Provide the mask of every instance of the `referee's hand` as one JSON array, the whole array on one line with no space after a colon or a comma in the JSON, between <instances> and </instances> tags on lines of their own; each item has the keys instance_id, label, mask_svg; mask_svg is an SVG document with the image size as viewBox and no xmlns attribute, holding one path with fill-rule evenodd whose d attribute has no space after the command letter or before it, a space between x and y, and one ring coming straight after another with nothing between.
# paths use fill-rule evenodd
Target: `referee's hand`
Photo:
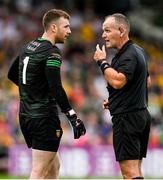
<instances>
[{"instance_id":1,"label":"referee's hand","mask_svg":"<svg viewBox=\"0 0 163 180\"><path fill-rule=\"evenodd\" d=\"M109 109L109 104L108 100L104 100L102 105L103 109Z\"/></svg>"},{"instance_id":2,"label":"referee's hand","mask_svg":"<svg viewBox=\"0 0 163 180\"><path fill-rule=\"evenodd\" d=\"M86 133L86 129L84 125L83 121L78 118L75 112L73 113L75 114L72 114L68 112L67 114L66 112L67 119L68 117L69 122L72 127L74 135L74 139L79 139L80 137L81 136L85 134Z\"/></svg>"},{"instance_id":3,"label":"referee's hand","mask_svg":"<svg viewBox=\"0 0 163 180\"><path fill-rule=\"evenodd\" d=\"M96 51L95 51L93 59L97 62L97 61L101 60L105 60L106 58L106 52L104 44L100 50L99 44L97 44L96 47Z\"/></svg>"}]
</instances>

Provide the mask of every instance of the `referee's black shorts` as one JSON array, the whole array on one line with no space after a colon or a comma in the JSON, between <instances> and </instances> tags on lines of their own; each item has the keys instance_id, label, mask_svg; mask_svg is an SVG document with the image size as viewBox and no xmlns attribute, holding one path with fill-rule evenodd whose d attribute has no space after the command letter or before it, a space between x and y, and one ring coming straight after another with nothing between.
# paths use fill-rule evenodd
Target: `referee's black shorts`
<instances>
[{"instance_id":1,"label":"referee's black shorts","mask_svg":"<svg viewBox=\"0 0 163 180\"><path fill-rule=\"evenodd\" d=\"M60 121L58 116L46 117L38 118L34 118L26 117L21 115L19 119L20 123L20 127L26 142L27 146L30 148L47 151L57 152L59 147L60 141L63 133L60 125Z\"/></svg>"},{"instance_id":2,"label":"referee's black shorts","mask_svg":"<svg viewBox=\"0 0 163 180\"><path fill-rule=\"evenodd\" d=\"M140 160L144 157L146 157L150 129L151 119L150 115L147 109L143 109L135 112L126 113L117 115L114 115L112 119L113 125L113 143L116 159L117 161L128 160Z\"/></svg>"}]
</instances>

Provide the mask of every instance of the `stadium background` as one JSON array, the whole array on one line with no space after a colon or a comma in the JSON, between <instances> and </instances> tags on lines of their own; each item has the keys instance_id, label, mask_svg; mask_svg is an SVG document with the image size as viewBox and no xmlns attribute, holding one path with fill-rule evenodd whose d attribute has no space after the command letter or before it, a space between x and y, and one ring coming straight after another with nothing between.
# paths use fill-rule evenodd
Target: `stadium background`
<instances>
[{"instance_id":1,"label":"stadium background","mask_svg":"<svg viewBox=\"0 0 163 180\"><path fill-rule=\"evenodd\" d=\"M64 115L60 114L62 121L62 126L64 130L64 134L61 143L63 148L67 148L72 156L69 160L73 160L83 154L79 152L74 153L73 148L80 150L85 149L86 151L90 148L103 148L98 153L102 156L103 149L108 147L112 148L112 141L111 118L109 112L102 110L101 103L108 95L105 86L106 86L101 73L97 66L92 60L93 54L97 43L103 44L101 37L101 26L105 16L112 13L119 12L124 13L130 19L131 25L131 38L145 49L149 57L149 70L152 80L152 86L149 90L149 110L152 116L152 122L149 146L149 150L155 153L149 157L149 164L152 164L146 172L151 171L153 178L163 177L163 164L159 160L163 155L163 76L163 15L162 10L163 4L163 0L108 0L106 1L94 0L19 0L0 0L0 178L6 177L1 175L10 173L12 178L12 172L8 169L13 165L11 161L11 152L15 151L15 147L19 149L25 142L19 129L18 118L18 106L19 102L17 88L7 80L6 76L9 66L23 44L42 34L42 28L41 19L44 12L49 9L54 8L61 8L69 12L71 16L71 28L72 32L71 36L65 45L59 45L63 53L63 61L62 74L63 84L71 102L81 118L85 122L88 134L79 140L73 141L72 132ZM29 168L30 160L28 161L23 159L20 166L23 166L25 170L22 172L28 172L25 167ZM103 157L104 161L101 166L108 171L107 167L113 162L106 161L107 157ZM89 173L83 174L80 171L77 177L87 177L91 176ZM95 175L105 177L109 174L102 174L96 172ZM114 55L115 51L110 49L109 54ZM23 157L29 156L24 153ZM73 173L68 175L73 177ZM16 175L24 175L19 173Z\"/></svg>"}]
</instances>

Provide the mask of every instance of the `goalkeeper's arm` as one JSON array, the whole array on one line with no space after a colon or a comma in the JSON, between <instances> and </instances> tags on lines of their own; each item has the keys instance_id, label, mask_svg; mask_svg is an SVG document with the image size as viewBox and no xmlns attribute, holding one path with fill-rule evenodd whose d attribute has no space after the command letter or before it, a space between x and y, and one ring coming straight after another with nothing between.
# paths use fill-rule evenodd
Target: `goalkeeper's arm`
<instances>
[{"instance_id":1,"label":"goalkeeper's arm","mask_svg":"<svg viewBox=\"0 0 163 180\"><path fill-rule=\"evenodd\" d=\"M18 86L19 82L19 55L14 61L10 67L8 73L8 79L9 79L15 84Z\"/></svg>"},{"instance_id":2,"label":"goalkeeper's arm","mask_svg":"<svg viewBox=\"0 0 163 180\"><path fill-rule=\"evenodd\" d=\"M58 67L52 66L54 67L47 66L46 69L46 74L48 82L51 92L52 95L56 100L62 111L63 112L65 113L73 129L75 139L80 137L80 136L85 134L86 132L83 122L78 118L77 117L76 113L75 113L70 104L65 91L62 85L61 80L60 72L60 68Z\"/></svg>"}]
</instances>

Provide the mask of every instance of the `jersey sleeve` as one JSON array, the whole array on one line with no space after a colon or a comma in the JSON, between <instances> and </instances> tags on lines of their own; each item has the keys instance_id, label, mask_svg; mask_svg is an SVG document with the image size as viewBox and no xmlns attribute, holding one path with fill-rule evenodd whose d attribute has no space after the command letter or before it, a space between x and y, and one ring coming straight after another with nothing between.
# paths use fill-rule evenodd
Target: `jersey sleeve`
<instances>
[{"instance_id":1,"label":"jersey sleeve","mask_svg":"<svg viewBox=\"0 0 163 180\"><path fill-rule=\"evenodd\" d=\"M45 71L47 79L51 94L56 100L62 111L65 112L71 109L72 109L65 91L62 85L61 78L60 70L61 64L61 58L60 54L57 53L53 53L47 58L46 63Z\"/></svg>"},{"instance_id":2,"label":"jersey sleeve","mask_svg":"<svg viewBox=\"0 0 163 180\"><path fill-rule=\"evenodd\" d=\"M149 72L149 68L148 64L149 60L149 56L147 56L146 52L145 55L146 59L147 71L147 77L151 76L150 75Z\"/></svg>"},{"instance_id":3,"label":"jersey sleeve","mask_svg":"<svg viewBox=\"0 0 163 180\"><path fill-rule=\"evenodd\" d=\"M120 63L118 68L117 71L123 73L129 81L131 81L133 77L136 67L137 63L136 59L126 58L127 59L123 59Z\"/></svg>"},{"instance_id":4,"label":"jersey sleeve","mask_svg":"<svg viewBox=\"0 0 163 180\"><path fill-rule=\"evenodd\" d=\"M12 82L18 86L19 84L19 55L13 62L10 67L8 73L8 79L12 81Z\"/></svg>"},{"instance_id":5,"label":"jersey sleeve","mask_svg":"<svg viewBox=\"0 0 163 180\"><path fill-rule=\"evenodd\" d=\"M51 55L47 58L46 65L46 66L51 67L56 67L60 68L61 66L61 62L62 64L61 59L61 55L58 53L51 53Z\"/></svg>"}]
</instances>

